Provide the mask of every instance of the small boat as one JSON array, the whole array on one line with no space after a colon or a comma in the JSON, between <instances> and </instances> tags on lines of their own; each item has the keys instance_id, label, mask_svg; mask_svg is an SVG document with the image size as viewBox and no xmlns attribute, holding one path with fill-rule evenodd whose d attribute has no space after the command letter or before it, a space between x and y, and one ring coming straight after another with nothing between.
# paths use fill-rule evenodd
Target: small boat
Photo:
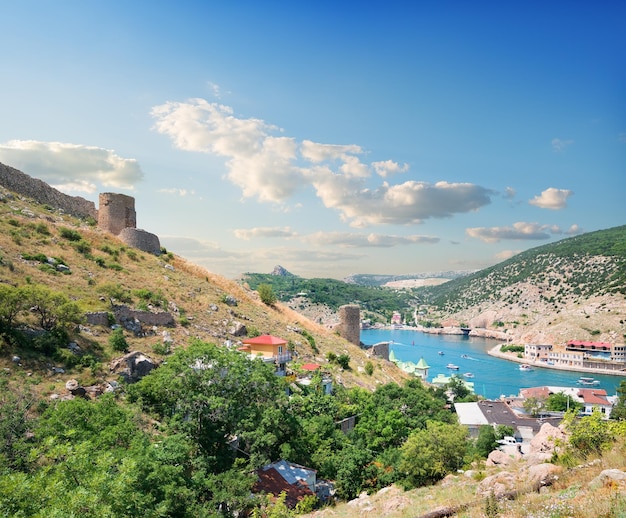
<instances>
[{"instance_id":1,"label":"small boat","mask_svg":"<svg viewBox=\"0 0 626 518\"><path fill-rule=\"evenodd\" d=\"M600 384L600 381L595 379L591 377L581 377L577 380L577 384L588 386L596 386Z\"/></svg>"},{"instance_id":2,"label":"small boat","mask_svg":"<svg viewBox=\"0 0 626 518\"><path fill-rule=\"evenodd\" d=\"M466 359L470 358L469 357L467 354L463 354L462 353L461 358Z\"/></svg>"},{"instance_id":3,"label":"small boat","mask_svg":"<svg viewBox=\"0 0 626 518\"><path fill-rule=\"evenodd\" d=\"M444 355L444 352L443 351L439 351L438 354L440 355Z\"/></svg>"},{"instance_id":4,"label":"small boat","mask_svg":"<svg viewBox=\"0 0 626 518\"><path fill-rule=\"evenodd\" d=\"M530 371L534 369L529 365L527 364L523 364L519 366L520 371Z\"/></svg>"},{"instance_id":5,"label":"small boat","mask_svg":"<svg viewBox=\"0 0 626 518\"><path fill-rule=\"evenodd\" d=\"M446 365L446 368L453 370L459 370L459 366L458 366L454 364L450 363Z\"/></svg>"},{"instance_id":6,"label":"small boat","mask_svg":"<svg viewBox=\"0 0 626 518\"><path fill-rule=\"evenodd\" d=\"M462 375L466 378L474 378L474 377L473 373L469 372L465 373Z\"/></svg>"}]
</instances>

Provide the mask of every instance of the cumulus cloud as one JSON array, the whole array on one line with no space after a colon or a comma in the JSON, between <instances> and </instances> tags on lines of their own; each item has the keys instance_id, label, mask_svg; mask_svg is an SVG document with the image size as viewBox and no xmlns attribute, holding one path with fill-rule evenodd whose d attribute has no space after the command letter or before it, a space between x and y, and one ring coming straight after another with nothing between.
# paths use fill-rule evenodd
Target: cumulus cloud
<instances>
[{"instance_id":1,"label":"cumulus cloud","mask_svg":"<svg viewBox=\"0 0 626 518\"><path fill-rule=\"evenodd\" d=\"M337 210L344 221L349 221L352 226L361 227L374 224L407 224L418 223L429 218L440 218L475 210L490 203L493 192L478 185L441 182L434 184L412 181L394 185L368 186L374 174L385 177L408 170L408 164L401 165L390 160L368 163L361 159L365 153L359 145L341 145L317 143L310 140L299 142L292 138L279 135L280 129L261 120L237 118L230 107L200 99L192 99L186 102L169 102L153 108L151 113L155 120L154 129L170 138L176 147L183 150L209 153L226 157L227 179L241 188L244 197L255 197L262 201L283 204L300 189L312 186L326 207Z\"/></svg>"},{"instance_id":2,"label":"cumulus cloud","mask_svg":"<svg viewBox=\"0 0 626 518\"><path fill-rule=\"evenodd\" d=\"M372 190L367 188L359 182L334 173L327 169L318 169L313 178L313 184L326 207L337 209L344 220L350 221L351 226L358 227L379 224L417 224L428 218L445 218L453 215L477 210L481 207L490 203L492 191L473 184L440 182L433 184L415 181L409 181L399 184L391 185L386 182L377 188Z\"/></svg>"},{"instance_id":3,"label":"cumulus cloud","mask_svg":"<svg viewBox=\"0 0 626 518\"><path fill-rule=\"evenodd\" d=\"M114 151L97 147L56 142L12 140L0 145L0 161L38 178L60 190L92 193L98 190L97 183L107 187L125 189L133 189L136 183L142 179L143 173L137 161L120 157Z\"/></svg>"},{"instance_id":4,"label":"cumulus cloud","mask_svg":"<svg viewBox=\"0 0 626 518\"><path fill-rule=\"evenodd\" d=\"M556 210L562 209L566 207L568 198L573 194L573 191L565 189L559 189L551 187L545 190L540 194L529 200L529 204L545 209Z\"/></svg>"},{"instance_id":5,"label":"cumulus cloud","mask_svg":"<svg viewBox=\"0 0 626 518\"><path fill-rule=\"evenodd\" d=\"M574 141L572 140L566 140L558 138L554 138L551 143L552 143L552 147L555 152L561 152L574 143Z\"/></svg>"},{"instance_id":6,"label":"cumulus cloud","mask_svg":"<svg viewBox=\"0 0 626 518\"><path fill-rule=\"evenodd\" d=\"M316 232L305 237L305 240L309 243L317 245L332 246L339 246L348 248L367 247L381 247L388 248L401 245L422 244L433 244L439 242L439 238L431 236L412 235L408 236L385 235L372 233L368 234L363 234L344 232Z\"/></svg>"},{"instance_id":7,"label":"cumulus cloud","mask_svg":"<svg viewBox=\"0 0 626 518\"><path fill-rule=\"evenodd\" d=\"M495 255L496 259L500 260L498 261L503 261L509 259L514 256L521 252L521 250L503 250Z\"/></svg>"},{"instance_id":8,"label":"cumulus cloud","mask_svg":"<svg viewBox=\"0 0 626 518\"><path fill-rule=\"evenodd\" d=\"M299 235L288 227L279 228L275 227L256 227L249 229L236 229L233 234L239 239L248 240L260 238L292 238Z\"/></svg>"},{"instance_id":9,"label":"cumulus cloud","mask_svg":"<svg viewBox=\"0 0 626 518\"><path fill-rule=\"evenodd\" d=\"M407 172L409 168L408 164L398 164L397 162L390 160L374 162L373 161L372 165L377 174L382 177L386 178L396 174Z\"/></svg>"},{"instance_id":10,"label":"cumulus cloud","mask_svg":"<svg viewBox=\"0 0 626 518\"><path fill-rule=\"evenodd\" d=\"M466 234L471 237L476 238L488 243L494 243L504 239L511 240L544 240L548 239L553 235L563 234L564 232L557 225L542 225L537 223L517 222L509 227L478 227L466 229Z\"/></svg>"}]
</instances>

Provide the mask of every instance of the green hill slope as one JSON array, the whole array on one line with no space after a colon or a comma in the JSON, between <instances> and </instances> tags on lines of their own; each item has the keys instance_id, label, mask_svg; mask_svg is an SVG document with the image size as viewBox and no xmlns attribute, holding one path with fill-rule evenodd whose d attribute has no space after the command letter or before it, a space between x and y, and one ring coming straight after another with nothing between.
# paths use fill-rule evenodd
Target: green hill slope
<instances>
[{"instance_id":1,"label":"green hill slope","mask_svg":"<svg viewBox=\"0 0 626 518\"><path fill-rule=\"evenodd\" d=\"M626 313L626 225L578 236L525 251L506 261L463 278L453 280L442 285L420 289L424 302L431 305L431 313L436 314L438 319L451 319L472 326L506 330L513 340L542 339L556 341L575 339L590 339L623 342L625 333L624 320Z\"/></svg>"}]
</instances>

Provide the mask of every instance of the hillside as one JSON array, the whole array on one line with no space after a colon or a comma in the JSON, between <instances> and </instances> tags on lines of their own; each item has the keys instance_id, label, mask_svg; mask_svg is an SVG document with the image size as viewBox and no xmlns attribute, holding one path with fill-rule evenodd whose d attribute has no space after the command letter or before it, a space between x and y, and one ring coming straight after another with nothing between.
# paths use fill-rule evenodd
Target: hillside
<instances>
[{"instance_id":1,"label":"hillside","mask_svg":"<svg viewBox=\"0 0 626 518\"><path fill-rule=\"evenodd\" d=\"M11 286L42 285L64 294L77 304L82 312L111 312L113 303L134 309L171 313L176 324L171 327L150 327L142 336L126 335L130 350L145 352L158 363L164 359L162 344L172 351L184 347L192 337L219 345L229 342L236 343L248 335L269 333L279 336L295 344L299 363L313 361L324 364L345 385L372 388L379 383L402 379L403 375L391 366L381 363L371 376L363 372L365 362L371 361L362 350L279 303L273 308L261 303L256 292L207 271L170 252L157 256L133 249L95 226L92 218L77 218L47 204L39 204L31 199L0 188L0 282ZM66 379L73 377L84 383L95 383L117 377L109 373L108 364L117 356L108 345L111 328L84 324L71 337L99 368L86 369L60 354L52 358L5 343L0 350L0 366L15 372L11 358L14 354L22 358L21 377L26 371L49 378L53 365L66 371L44 387L47 394L63 390ZM352 370L342 371L325 360L329 351L350 356ZM306 330L313 336L317 351L313 350L301 330ZM66 266L61 272L55 266L55 262Z\"/></svg>"},{"instance_id":2,"label":"hillside","mask_svg":"<svg viewBox=\"0 0 626 518\"><path fill-rule=\"evenodd\" d=\"M419 290L424 302L431 305L431 317L452 324L506 331L512 341L557 343L573 339L603 341L623 343L626 330L624 320L626 316L626 225L585 234L528 250L494 266L444 284Z\"/></svg>"}]
</instances>

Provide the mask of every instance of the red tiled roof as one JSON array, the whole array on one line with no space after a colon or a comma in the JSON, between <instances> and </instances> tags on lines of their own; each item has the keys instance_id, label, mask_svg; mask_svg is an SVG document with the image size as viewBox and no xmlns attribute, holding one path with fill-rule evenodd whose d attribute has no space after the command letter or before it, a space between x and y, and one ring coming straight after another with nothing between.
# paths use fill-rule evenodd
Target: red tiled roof
<instances>
[{"instance_id":1,"label":"red tiled roof","mask_svg":"<svg viewBox=\"0 0 626 518\"><path fill-rule=\"evenodd\" d=\"M285 503L288 507L293 509L301 499L308 495L313 495L313 492L304 483L300 482L293 484L289 484L275 468L270 468L265 470L261 469L257 470L258 479L253 488L254 492L271 494L275 497L279 496L284 491L286 495Z\"/></svg>"},{"instance_id":2,"label":"red tiled roof","mask_svg":"<svg viewBox=\"0 0 626 518\"><path fill-rule=\"evenodd\" d=\"M578 395L582 398L585 403L588 404L609 405L610 404L607 398L607 392L603 389L586 389L582 388L584 389L579 389Z\"/></svg>"},{"instance_id":3,"label":"red tiled roof","mask_svg":"<svg viewBox=\"0 0 626 518\"><path fill-rule=\"evenodd\" d=\"M610 343L602 342L586 341L576 340L571 340L566 344L569 345L585 347L592 347L599 348L597 347L607 348L611 349L611 345Z\"/></svg>"},{"instance_id":4,"label":"red tiled roof","mask_svg":"<svg viewBox=\"0 0 626 518\"><path fill-rule=\"evenodd\" d=\"M256 337L247 339L242 341L243 344L258 345L285 345L288 343L286 340L270 335L261 335Z\"/></svg>"},{"instance_id":5,"label":"red tiled roof","mask_svg":"<svg viewBox=\"0 0 626 518\"><path fill-rule=\"evenodd\" d=\"M525 398L533 397L539 400L545 400L550 396L551 392L547 386L543 386L541 387L533 387L520 390L520 394Z\"/></svg>"},{"instance_id":6,"label":"red tiled roof","mask_svg":"<svg viewBox=\"0 0 626 518\"><path fill-rule=\"evenodd\" d=\"M306 363L301 366L302 369L305 370L310 371L314 371L321 368L321 366L320 364L312 363Z\"/></svg>"}]
</instances>

